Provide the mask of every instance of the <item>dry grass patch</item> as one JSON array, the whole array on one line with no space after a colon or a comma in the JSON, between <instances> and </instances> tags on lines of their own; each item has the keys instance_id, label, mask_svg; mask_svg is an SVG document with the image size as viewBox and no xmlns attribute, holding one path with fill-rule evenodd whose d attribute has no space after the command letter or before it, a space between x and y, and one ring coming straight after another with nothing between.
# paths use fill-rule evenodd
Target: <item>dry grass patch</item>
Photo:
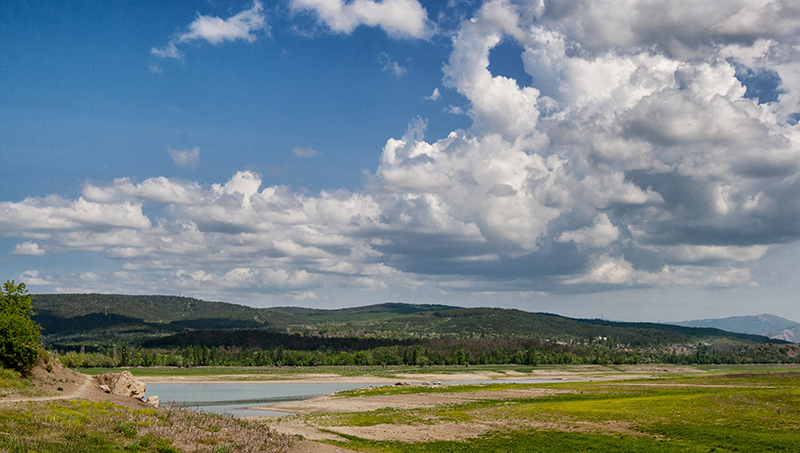
<instances>
[{"instance_id":1,"label":"dry grass patch","mask_svg":"<svg viewBox=\"0 0 800 453\"><path fill-rule=\"evenodd\" d=\"M275 432L262 423L234 418L194 412L181 408L143 409L131 409L109 403L96 403L83 400L72 400L47 403L37 402L22 403L0 409L0 447L0 451L70 452L100 451L109 452L121 451L169 453L183 451L219 453L252 452L286 453L294 443L294 437Z\"/></svg>"}]
</instances>

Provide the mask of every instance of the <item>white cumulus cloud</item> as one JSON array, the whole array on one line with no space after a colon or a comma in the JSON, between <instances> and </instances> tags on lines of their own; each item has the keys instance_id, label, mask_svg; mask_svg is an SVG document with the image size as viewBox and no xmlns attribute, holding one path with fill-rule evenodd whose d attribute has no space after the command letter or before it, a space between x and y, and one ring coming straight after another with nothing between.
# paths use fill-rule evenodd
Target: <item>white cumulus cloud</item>
<instances>
[{"instance_id":1,"label":"white cumulus cloud","mask_svg":"<svg viewBox=\"0 0 800 453\"><path fill-rule=\"evenodd\" d=\"M26 240L13 249L16 254L91 252L121 264L114 283L143 289L176 286L197 295L242 294L282 294L287 300L323 298L334 289L368 291L433 289L451 292L534 294L661 286L724 287L757 285L749 266L783 244L800 241L800 130L796 120L800 98L800 9L791 1L589 0L519 3L491 0L451 32L451 52L443 69L443 84L465 98L452 112L468 114L473 124L436 140L425 139L426 120L412 118L404 136L387 138L376 167L362 189L304 193L282 185L265 186L260 175L246 170L210 185L164 177L136 182L124 177L108 183L87 183L77 200L55 196L0 203L0 235ZM425 9L415 0L292 0L294 12L307 11L336 33L350 33L360 25L380 27L395 38L427 38L432 32ZM200 38L214 44L235 39L254 40L262 5L225 20L199 16L197 24L158 52L180 56L176 44ZM490 71L491 50L508 40L518 46L520 62L532 82L526 83ZM766 94L757 74L767 74L776 85ZM310 148L293 148L295 157L313 157ZM439 98L438 87L429 98Z\"/></svg>"},{"instance_id":2,"label":"white cumulus cloud","mask_svg":"<svg viewBox=\"0 0 800 453\"><path fill-rule=\"evenodd\" d=\"M251 8L240 12L226 19L198 14L198 18L188 25L188 30L179 34L174 38L163 48L152 47L151 54L159 58L183 58L176 45L198 40L204 40L214 45L227 41L234 41L238 39L253 43L257 38L254 32L267 29L266 21L263 11L263 4L256 0ZM161 72L156 66L158 70L153 72Z\"/></svg>"},{"instance_id":3,"label":"white cumulus cloud","mask_svg":"<svg viewBox=\"0 0 800 453\"><path fill-rule=\"evenodd\" d=\"M310 11L317 17L318 21L325 24L334 32L349 34L358 26L363 25L382 28L388 35L397 38L409 38L423 39L429 37L432 33L432 29L428 22L426 11L417 0L384 0L380 1L366 0L355 0L349 3L342 0L291 0L289 6L294 12Z\"/></svg>"},{"instance_id":4,"label":"white cumulus cloud","mask_svg":"<svg viewBox=\"0 0 800 453\"><path fill-rule=\"evenodd\" d=\"M41 248L38 243L31 241L27 241L16 245L11 254L17 255L40 256L45 254L45 250Z\"/></svg>"}]
</instances>

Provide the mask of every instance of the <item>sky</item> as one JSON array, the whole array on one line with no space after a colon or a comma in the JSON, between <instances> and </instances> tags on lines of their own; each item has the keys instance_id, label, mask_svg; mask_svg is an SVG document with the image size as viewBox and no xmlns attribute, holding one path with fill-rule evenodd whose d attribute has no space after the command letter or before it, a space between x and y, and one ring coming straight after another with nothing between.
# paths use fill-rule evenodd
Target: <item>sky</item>
<instances>
[{"instance_id":1,"label":"sky","mask_svg":"<svg viewBox=\"0 0 800 453\"><path fill-rule=\"evenodd\" d=\"M795 0L464 0L92 1L4 1L0 3L0 277L24 282L32 293L105 293L178 295L264 307L289 305L328 309L388 302L505 307L577 317L659 322L770 313L798 321L800 282L800 6Z\"/></svg>"}]
</instances>

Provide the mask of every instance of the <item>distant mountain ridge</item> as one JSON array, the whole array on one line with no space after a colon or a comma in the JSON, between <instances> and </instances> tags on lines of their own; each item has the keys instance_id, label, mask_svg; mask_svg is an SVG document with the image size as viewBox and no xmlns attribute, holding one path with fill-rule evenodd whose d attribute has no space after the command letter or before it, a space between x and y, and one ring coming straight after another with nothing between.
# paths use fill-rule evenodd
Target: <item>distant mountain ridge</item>
<instances>
[{"instance_id":1,"label":"distant mountain ridge","mask_svg":"<svg viewBox=\"0 0 800 453\"><path fill-rule=\"evenodd\" d=\"M796 343L800 342L800 325L795 327L782 329L769 332L764 335L772 339L778 339L792 343Z\"/></svg>"},{"instance_id":2,"label":"distant mountain ridge","mask_svg":"<svg viewBox=\"0 0 800 453\"><path fill-rule=\"evenodd\" d=\"M671 324L688 327L702 327L715 328L731 332L768 336L770 338L778 338L772 335L777 335L784 330L800 327L800 324L784 318L765 313L759 315L726 317L728 318L708 319L694 320L670 323ZM780 338L794 343L794 339L790 340L784 338Z\"/></svg>"}]
</instances>

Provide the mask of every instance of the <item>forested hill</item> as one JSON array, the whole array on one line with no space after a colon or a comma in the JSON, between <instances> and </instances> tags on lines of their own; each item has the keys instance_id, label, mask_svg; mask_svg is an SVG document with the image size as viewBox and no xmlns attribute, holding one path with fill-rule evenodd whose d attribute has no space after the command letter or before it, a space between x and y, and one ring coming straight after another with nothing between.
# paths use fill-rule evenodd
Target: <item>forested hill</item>
<instances>
[{"instance_id":1,"label":"forested hill","mask_svg":"<svg viewBox=\"0 0 800 453\"><path fill-rule=\"evenodd\" d=\"M47 294L34 296L34 318L43 328L43 333L52 338L75 334L107 336L122 333L129 335L157 335L195 330L254 329L330 337L368 337L394 339L451 338L513 338L546 339L558 341L585 340L601 337L616 342L638 346L699 342L733 344L762 344L775 341L762 336L731 333L717 329L685 327L650 323L630 323L575 319L545 313L532 313L514 309L486 308L463 308L441 305L420 305L393 303L333 310L319 310L295 307L256 308L221 302L208 302L190 298L171 296L139 296L92 294Z\"/></svg>"}]
</instances>

